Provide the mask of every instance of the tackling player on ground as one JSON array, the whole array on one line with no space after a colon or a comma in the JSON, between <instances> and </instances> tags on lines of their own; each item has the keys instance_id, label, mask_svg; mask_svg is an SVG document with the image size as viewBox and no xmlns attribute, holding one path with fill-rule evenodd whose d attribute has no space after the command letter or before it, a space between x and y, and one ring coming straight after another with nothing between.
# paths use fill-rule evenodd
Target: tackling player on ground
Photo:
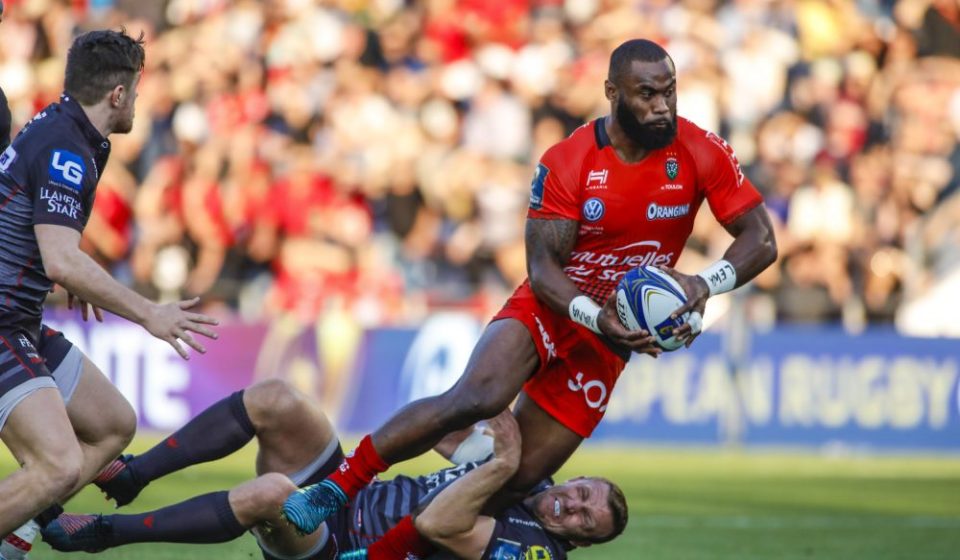
<instances>
[{"instance_id":1,"label":"tackling player on ground","mask_svg":"<svg viewBox=\"0 0 960 560\"><path fill-rule=\"evenodd\" d=\"M480 459L494 452L493 460L481 463L472 462L419 477L401 476L366 487L346 508L311 534L301 535L281 519L280 506L293 489L323 479L340 464L343 454L333 428L326 416L309 400L280 379L259 383L216 403L146 453L127 459L123 471L102 487L122 506L130 502L153 480L190 465L223 457L238 450L256 436L259 447L256 467L259 476L228 491L205 494L159 510L129 515L62 515L43 530L44 539L59 551L91 551L142 542L216 543L231 540L252 529L268 560L325 560L359 558L374 560L402 560L428 553L416 542L419 534L458 557L473 560L501 560L505 558L548 558L562 560L571 547L609 541L621 533L627 522L626 502L620 489L602 478L579 478L557 486L547 484L495 518L479 514L483 503L512 476L518 466L521 444L516 423L508 411L490 420L488 428L495 438L492 446L482 447ZM457 457L458 439L446 438L438 449L445 457Z\"/></svg>"},{"instance_id":2,"label":"tackling player on ground","mask_svg":"<svg viewBox=\"0 0 960 560\"><path fill-rule=\"evenodd\" d=\"M774 232L759 194L744 176L730 147L720 138L677 116L675 67L663 48L648 40L630 40L613 51L605 91L611 114L584 125L545 153L534 175L526 231L528 281L521 285L483 333L460 380L447 392L409 404L363 441L328 480L292 495L283 508L287 517L298 529L309 533L387 466L427 451L445 434L497 413L519 396L514 410L524 442L519 470L508 486L515 494L501 493L492 508L514 500L539 481L553 474L600 422L617 379L632 351L657 356L661 352L647 331L628 332L618 321L613 293L620 277L630 268L643 265L674 266L684 246L700 204L706 199L715 217L734 238L722 260L697 275L690 276L665 268L682 285L689 302L676 315L692 310L702 314L708 297L743 285L776 260ZM689 344L698 333L687 323L676 334Z\"/></svg>"},{"instance_id":3,"label":"tackling player on ground","mask_svg":"<svg viewBox=\"0 0 960 560\"><path fill-rule=\"evenodd\" d=\"M101 321L100 307L141 325L154 336L171 344L186 359L187 354L180 341L203 353L204 348L188 331L216 337L204 324L216 324L216 319L187 311L197 300L156 305L117 282L78 247L82 232L92 210L96 187L110 152L109 134L129 132L132 128L137 87L144 62L143 42L120 31L92 31L76 38L67 55L64 92L59 101L43 109L0 155L0 333L0 437L22 467L0 481L0 535L6 535L51 505L72 495L124 449L135 432L136 420L132 407L91 361L59 333L42 324L43 302L55 282L68 290L70 303L78 303L86 320L91 304L93 315Z\"/></svg>"}]
</instances>

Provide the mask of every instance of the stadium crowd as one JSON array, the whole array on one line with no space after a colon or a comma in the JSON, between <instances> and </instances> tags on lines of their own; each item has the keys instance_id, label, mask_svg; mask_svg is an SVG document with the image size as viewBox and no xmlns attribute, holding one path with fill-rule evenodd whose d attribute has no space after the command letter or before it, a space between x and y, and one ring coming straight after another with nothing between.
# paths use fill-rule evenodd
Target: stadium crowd
<instances>
[{"instance_id":1,"label":"stadium crowd","mask_svg":"<svg viewBox=\"0 0 960 560\"><path fill-rule=\"evenodd\" d=\"M7 0L0 45L0 82L10 101L15 130L61 92L65 52L78 29L125 25L129 32L146 31L147 56L133 133L116 137L85 237L86 248L105 266L145 295L169 298L203 294L209 305L229 306L247 317L288 316L308 323L324 312L347 312L370 324L415 322L433 309L455 307L490 316L525 275L523 225L533 167L544 150L583 123L610 110L602 86L611 49L629 37L648 37L663 43L677 64L680 114L728 138L775 219L781 260L756 281L750 297L753 321L841 321L850 328L892 320L897 308L960 262L960 0L423 0L167 0ZM728 238L710 218L699 221L678 269L696 270L718 258Z\"/></svg>"}]
</instances>

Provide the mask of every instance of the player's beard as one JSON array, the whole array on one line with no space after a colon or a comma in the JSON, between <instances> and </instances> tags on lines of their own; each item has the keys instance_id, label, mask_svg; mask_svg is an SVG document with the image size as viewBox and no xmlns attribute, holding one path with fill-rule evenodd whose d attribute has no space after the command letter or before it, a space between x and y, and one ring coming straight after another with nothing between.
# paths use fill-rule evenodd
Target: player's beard
<instances>
[{"instance_id":1,"label":"player's beard","mask_svg":"<svg viewBox=\"0 0 960 560\"><path fill-rule=\"evenodd\" d=\"M130 112L121 116L112 131L113 133L124 134L131 132L133 125L134 116L132 108Z\"/></svg>"},{"instance_id":2,"label":"player's beard","mask_svg":"<svg viewBox=\"0 0 960 560\"><path fill-rule=\"evenodd\" d=\"M113 126L111 128L111 133L121 134L125 134L132 131L135 113L135 108L132 100L128 101L129 106L123 106L122 109L115 114Z\"/></svg>"},{"instance_id":3,"label":"player's beard","mask_svg":"<svg viewBox=\"0 0 960 560\"><path fill-rule=\"evenodd\" d=\"M649 151L663 148L671 144L676 136L677 126L677 119L674 113L669 126L661 129L641 123L625 104L620 97L616 104L616 118L621 128L629 139L639 147Z\"/></svg>"}]
</instances>

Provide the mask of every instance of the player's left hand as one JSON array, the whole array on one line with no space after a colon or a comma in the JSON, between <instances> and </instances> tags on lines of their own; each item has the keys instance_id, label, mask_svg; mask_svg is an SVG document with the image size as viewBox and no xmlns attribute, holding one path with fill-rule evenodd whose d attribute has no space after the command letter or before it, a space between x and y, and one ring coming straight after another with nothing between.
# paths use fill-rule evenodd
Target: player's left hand
<instances>
[{"instance_id":1,"label":"player's left hand","mask_svg":"<svg viewBox=\"0 0 960 560\"><path fill-rule=\"evenodd\" d=\"M675 319L688 312L697 314L695 319L691 318L675 331L674 335L689 348L693 341L702 331L702 318L709 295L709 288L705 280L697 275L688 275L681 273L670 267L663 266L658 267L679 283L687 299L686 303L671 314L671 319Z\"/></svg>"},{"instance_id":2,"label":"player's left hand","mask_svg":"<svg viewBox=\"0 0 960 560\"><path fill-rule=\"evenodd\" d=\"M93 317L99 322L103 322L102 310L98 307L89 303L68 291L67 300L68 309L73 309L76 305L81 311L81 316L83 321L87 321L89 317L89 310L92 309Z\"/></svg>"}]
</instances>

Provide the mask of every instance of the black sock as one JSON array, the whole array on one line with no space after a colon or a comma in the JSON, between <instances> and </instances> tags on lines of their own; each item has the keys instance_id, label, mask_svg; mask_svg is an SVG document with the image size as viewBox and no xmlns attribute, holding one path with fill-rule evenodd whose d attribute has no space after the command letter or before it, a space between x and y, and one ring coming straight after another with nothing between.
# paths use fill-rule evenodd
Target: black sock
<instances>
[{"instance_id":1,"label":"black sock","mask_svg":"<svg viewBox=\"0 0 960 560\"><path fill-rule=\"evenodd\" d=\"M49 523L57 518L60 514L64 513L63 507L58 504L54 504L32 519L42 528L45 528Z\"/></svg>"},{"instance_id":2,"label":"black sock","mask_svg":"<svg viewBox=\"0 0 960 560\"><path fill-rule=\"evenodd\" d=\"M238 521L229 504L228 491L221 491L195 497L177 504L151 512L129 515L103 515L104 522L112 527L107 538L110 546L117 546L132 543L149 542L198 543L216 543L230 541L242 535L247 530Z\"/></svg>"},{"instance_id":3,"label":"black sock","mask_svg":"<svg viewBox=\"0 0 960 560\"><path fill-rule=\"evenodd\" d=\"M136 480L144 484L185 467L222 458L240 449L254 437L255 430L243 403L243 391L241 390L218 402L208 408L172 435L146 452L133 458L127 465L132 471Z\"/></svg>"}]
</instances>

